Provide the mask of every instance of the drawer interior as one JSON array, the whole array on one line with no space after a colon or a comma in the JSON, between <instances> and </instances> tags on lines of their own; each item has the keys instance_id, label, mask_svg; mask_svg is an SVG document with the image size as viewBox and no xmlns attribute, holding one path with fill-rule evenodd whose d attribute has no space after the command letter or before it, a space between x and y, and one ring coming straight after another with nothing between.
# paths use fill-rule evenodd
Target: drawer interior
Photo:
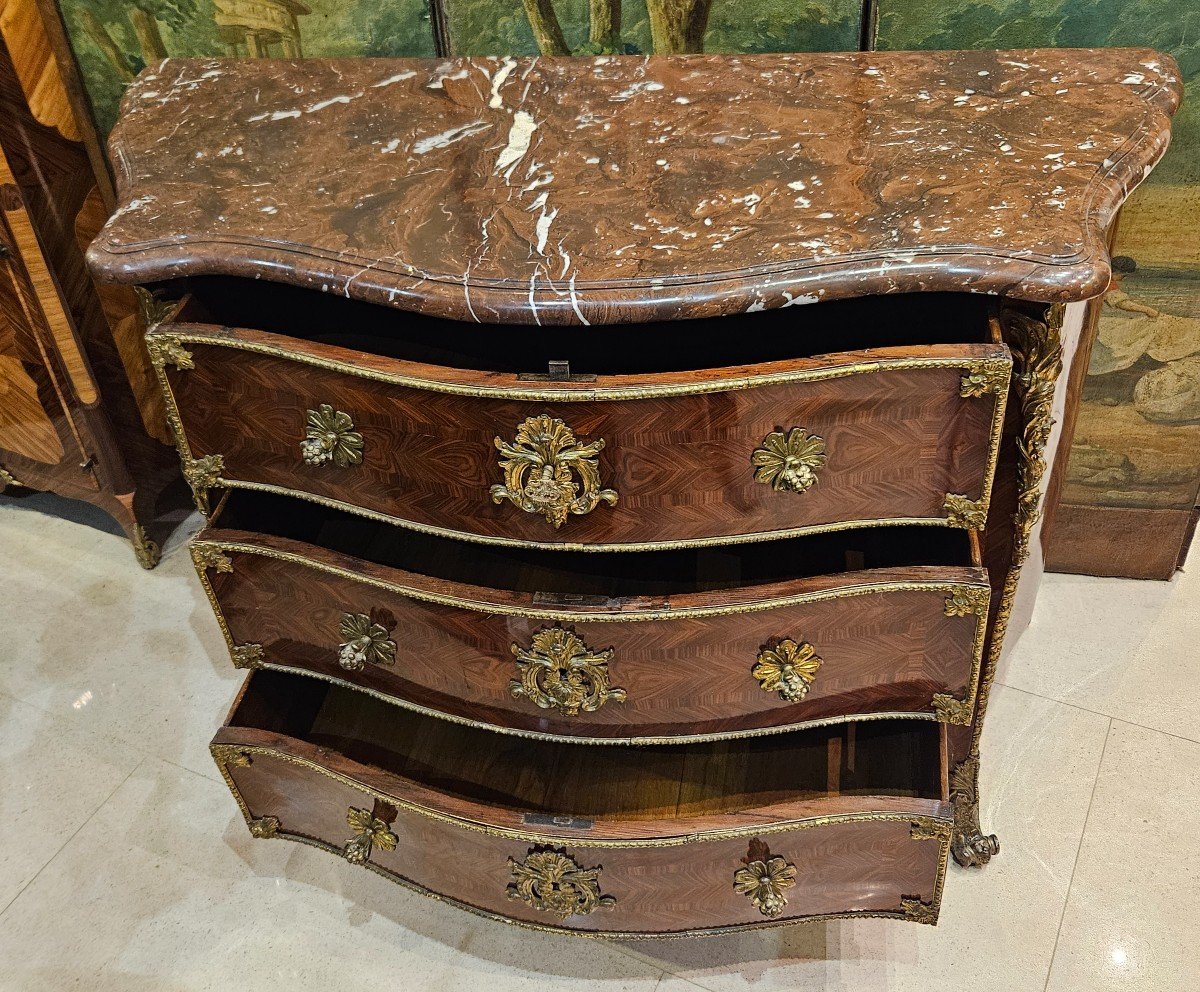
<instances>
[{"instance_id":1,"label":"drawer interior","mask_svg":"<svg viewBox=\"0 0 1200 992\"><path fill-rule=\"evenodd\" d=\"M546 376L549 362L568 362L573 378L698 370L758 364L866 349L943 344L984 344L996 341L993 323L994 301L976 294L922 294L861 298L724 317L671 322L608 325L603 328L521 325L484 325L455 321L349 300L341 296L267 282L207 276L170 289L173 294L190 293L176 321L249 328L409 362L460 369Z\"/></svg>"},{"instance_id":2,"label":"drawer interior","mask_svg":"<svg viewBox=\"0 0 1200 992\"><path fill-rule=\"evenodd\" d=\"M411 531L354 514L275 494L241 490L229 492L205 538L222 539L221 531L246 531L302 542L398 570L471 585L535 593L614 598L678 594L755 586L803 578L882 568L917 566L969 567L978 564L970 531L942 527L890 526L809 535L773 541L726 546L631 553L548 550L476 544Z\"/></svg>"},{"instance_id":3,"label":"drawer interior","mask_svg":"<svg viewBox=\"0 0 1200 992\"><path fill-rule=\"evenodd\" d=\"M839 796L892 796L944 800L942 725L924 721L877 721L718 742L630 747L532 741L465 726L403 710L357 692L315 680L264 670L252 674L228 724L286 735L374 767L455 800L522 812L605 820L671 819L735 813L795 801Z\"/></svg>"}]
</instances>

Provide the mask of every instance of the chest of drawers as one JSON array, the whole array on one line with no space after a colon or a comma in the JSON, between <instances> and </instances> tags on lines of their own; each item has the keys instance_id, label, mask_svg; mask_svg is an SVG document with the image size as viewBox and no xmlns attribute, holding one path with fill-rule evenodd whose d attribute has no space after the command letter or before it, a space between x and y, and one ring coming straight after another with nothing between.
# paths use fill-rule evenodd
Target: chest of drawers
<instances>
[{"instance_id":1,"label":"chest of drawers","mask_svg":"<svg viewBox=\"0 0 1200 992\"><path fill-rule=\"evenodd\" d=\"M148 337L187 478L208 521L190 552L245 685L211 750L254 836L297 839L478 913L534 927L623 936L694 933L852 915L936 922L948 859L980 866L999 849L978 823L977 771L988 690L1036 543L1041 497L1083 306L1108 280L1104 232L1123 196L1161 155L1180 90L1170 61L1144 50L697 58L236 63L174 60L148 70L131 89L112 146L123 202L89 256L99 276L149 288L163 304Z\"/></svg>"}]
</instances>

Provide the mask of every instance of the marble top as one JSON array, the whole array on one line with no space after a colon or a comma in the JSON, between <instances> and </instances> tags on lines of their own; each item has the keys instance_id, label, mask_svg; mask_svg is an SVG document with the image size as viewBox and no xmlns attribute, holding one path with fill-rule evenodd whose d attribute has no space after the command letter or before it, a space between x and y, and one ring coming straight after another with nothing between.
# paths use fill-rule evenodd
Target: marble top
<instances>
[{"instance_id":1,"label":"marble top","mask_svg":"<svg viewBox=\"0 0 1200 992\"><path fill-rule=\"evenodd\" d=\"M1102 293L1111 275L1103 232L1120 203L1165 151L1182 88L1172 59L1149 50L1107 49L737 56L339 60L168 60L147 69L130 88L111 145L121 203L88 255L99 278L140 284L191 275L250 275L448 317L485 322L568 324L680 318L744 312L869 293L966 290L1057 303Z\"/></svg>"}]
</instances>

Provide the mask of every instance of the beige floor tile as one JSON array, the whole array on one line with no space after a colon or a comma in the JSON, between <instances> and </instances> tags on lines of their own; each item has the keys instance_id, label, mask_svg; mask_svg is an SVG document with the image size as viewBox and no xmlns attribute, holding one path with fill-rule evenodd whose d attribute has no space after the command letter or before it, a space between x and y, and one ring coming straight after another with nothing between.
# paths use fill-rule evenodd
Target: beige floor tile
<instances>
[{"instance_id":1,"label":"beige floor tile","mask_svg":"<svg viewBox=\"0 0 1200 992\"><path fill-rule=\"evenodd\" d=\"M1192 992L1200 986L1200 956L1195 945L1200 929L1200 864L1196 856L1196 839L1200 834L1200 744L1115 721L1108 739L1048 985L1049 992L1109 992Z\"/></svg>"},{"instance_id":2,"label":"beige floor tile","mask_svg":"<svg viewBox=\"0 0 1200 992\"><path fill-rule=\"evenodd\" d=\"M703 992L703 987L673 975L664 975L654 992Z\"/></svg>"},{"instance_id":3,"label":"beige floor tile","mask_svg":"<svg viewBox=\"0 0 1200 992\"><path fill-rule=\"evenodd\" d=\"M1194 690L1200 682L1200 609L1200 566L1176 575L1170 582L1145 582L1064 575L1046 575L1032 624L999 671L1000 682L1109 715L1114 718L1200 741L1200 694ZM1171 699L1171 706L1163 706L1163 698Z\"/></svg>"},{"instance_id":4,"label":"beige floor tile","mask_svg":"<svg viewBox=\"0 0 1200 992\"><path fill-rule=\"evenodd\" d=\"M18 499L0 495L0 558L6 577L21 575L31 584L71 584L76 559L94 555L96 546L116 533L115 523L106 531L76 519L55 514L53 510L65 508L67 502L37 494ZM8 618L28 617L29 604L6 594L0 603ZM92 508L87 506L82 516L93 523L103 523L103 518ZM23 605L25 613L17 611Z\"/></svg>"},{"instance_id":5,"label":"beige floor tile","mask_svg":"<svg viewBox=\"0 0 1200 992\"><path fill-rule=\"evenodd\" d=\"M81 987L93 992L149 992L267 988L307 990L394 988L463 992L559 989L652 992L662 974L604 944L515 931L414 894L329 854L289 842L251 840L224 785L152 758L140 766L0 917L0 988L30 992Z\"/></svg>"},{"instance_id":6,"label":"beige floor tile","mask_svg":"<svg viewBox=\"0 0 1200 992\"><path fill-rule=\"evenodd\" d=\"M661 941L625 945L636 955L711 990L855 990L872 989L962 992L1031 992L1043 988L1109 720L1104 717L998 686L991 699L983 769L984 828L1000 835L1002 853L982 870L950 869L943 900L942 921L936 929L880 920L844 921L685 942Z\"/></svg>"},{"instance_id":7,"label":"beige floor tile","mask_svg":"<svg viewBox=\"0 0 1200 992\"><path fill-rule=\"evenodd\" d=\"M240 685L240 674L231 668L220 632L178 535L158 568L149 573L138 566L125 538L7 503L0 506L0 537L5 543L5 595L0 602L0 622L4 654L13 661L0 666L0 689L69 723L126 743L217 779L206 746Z\"/></svg>"},{"instance_id":8,"label":"beige floor tile","mask_svg":"<svg viewBox=\"0 0 1200 992\"><path fill-rule=\"evenodd\" d=\"M0 911L10 903L141 762L144 756L131 748L84 733L38 709L0 693L0 895Z\"/></svg>"}]
</instances>

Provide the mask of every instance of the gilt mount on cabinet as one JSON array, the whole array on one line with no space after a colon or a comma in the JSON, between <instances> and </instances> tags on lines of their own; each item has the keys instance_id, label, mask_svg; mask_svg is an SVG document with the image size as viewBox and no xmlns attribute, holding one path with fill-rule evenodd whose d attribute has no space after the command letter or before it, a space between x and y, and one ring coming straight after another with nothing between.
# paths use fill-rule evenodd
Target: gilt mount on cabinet
<instances>
[{"instance_id":1,"label":"gilt mount on cabinet","mask_svg":"<svg viewBox=\"0 0 1200 992\"><path fill-rule=\"evenodd\" d=\"M982 732L988 695L1038 529L1059 408L1087 301L1108 283L1105 225L1163 151L1180 88L1170 61L1144 50L623 59L297 62L166 61L142 74L113 137L122 205L90 254L96 273L179 301L148 336L185 472L209 521L191 550L235 666L252 670L212 753L253 835L301 840L474 912L538 929L624 936L695 934L851 916L936 923L948 861L980 867L1000 850L979 821Z\"/></svg>"}]
</instances>

